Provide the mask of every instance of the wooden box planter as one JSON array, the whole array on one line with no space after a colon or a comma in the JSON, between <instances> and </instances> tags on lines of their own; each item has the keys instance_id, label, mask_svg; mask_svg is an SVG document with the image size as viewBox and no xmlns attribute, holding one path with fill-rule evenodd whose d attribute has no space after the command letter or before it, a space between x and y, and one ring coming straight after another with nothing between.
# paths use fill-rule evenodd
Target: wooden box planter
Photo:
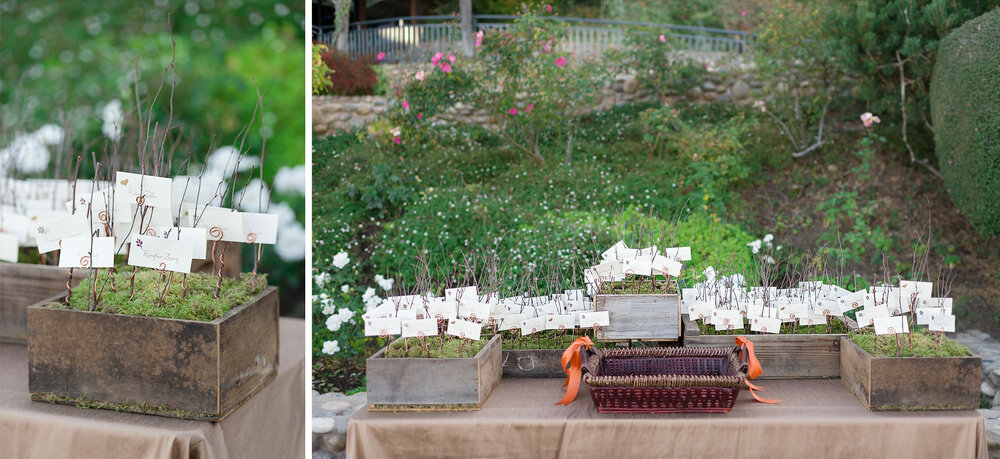
<instances>
[{"instance_id":1,"label":"wooden box planter","mask_svg":"<svg viewBox=\"0 0 1000 459\"><path fill-rule=\"evenodd\" d=\"M386 358L384 348L366 360L368 410L379 411L462 410L478 410L500 382L502 373L501 348L501 336L495 335L473 358Z\"/></svg>"},{"instance_id":2,"label":"wooden box planter","mask_svg":"<svg viewBox=\"0 0 1000 459\"><path fill-rule=\"evenodd\" d=\"M841 340L846 334L756 334L746 335L744 331L730 335L702 335L695 321L685 316L683 346L688 347L710 347L733 346L736 334L744 334L755 344L755 353L763 369L763 374L757 379L798 379L839 378L841 370ZM846 317L848 329L857 330L857 323ZM846 319L838 317L839 321Z\"/></svg>"},{"instance_id":3,"label":"wooden box planter","mask_svg":"<svg viewBox=\"0 0 1000 459\"><path fill-rule=\"evenodd\" d=\"M29 388L32 400L201 420L219 420L227 415L271 381L278 372L278 289L269 286L248 304L233 309L215 320L208 322L93 312L46 307L44 302L28 307L28 330Z\"/></svg>"},{"instance_id":4,"label":"wooden box planter","mask_svg":"<svg viewBox=\"0 0 1000 459\"><path fill-rule=\"evenodd\" d=\"M0 342L26 343L27 339L27 307L65 291L68 278L68 268L60 268L56 266L20 263L0 263ZM78 284L81 279L79 273L87 270L75 270L73 285Z\"/></svg>"},{"instance_id":5,"label":"wooden box planter","mask_svg":"<svg viewBox=\"0 0 1000 459\"><path fill-rule=\"evenodd\" d=\"M597 334L603 340L611 341L632 340L675 341L681 337L681 321L679 297L675 294L648 294L602 295L595 295L595 311L609 311L610 325Z\"/></svg>"},{"instance_id":6,"label":"wooden box planter","mask_svg":"<svg viewBox=\"0 0 1000 459\"><path fill-rule=\"evenodd\" d=\"M565 373L561 367L561 359L564 349L504 349L502 355L503 377L553 378L566 377Z\"/></svg>"},{"instance_id":7,"label":"wooden box planter","mask_svg":"<svg viewBox=\"0 0 1000 459\"><path fill-rule=\"evenodd\" d=\"M875 357L844 336L841 340L841 352L840 359L842 384L849 390L871 411L927 410L955 410L979 408L981 377L981 358L977 356L957 357Z\"/></svg>"}]
</instances>

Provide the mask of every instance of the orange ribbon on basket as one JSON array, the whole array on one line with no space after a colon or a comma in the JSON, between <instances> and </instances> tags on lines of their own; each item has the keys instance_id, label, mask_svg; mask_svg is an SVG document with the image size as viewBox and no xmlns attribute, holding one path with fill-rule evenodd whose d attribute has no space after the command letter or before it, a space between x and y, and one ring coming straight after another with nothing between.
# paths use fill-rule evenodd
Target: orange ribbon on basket
<instances>
[{"instance_id":1,"label":"orange ribbon on basket","mask_svg":"<svg viewBox=\"0 0 1000 459\"><path fill-rule=\"evenodd\" d=\"M777 404L781 401L777 399L769 399L758 396L754 390L762 391L766 389L762 386L758 386L751 383L749 379L753 379L763 373L763 371L755 355L754 347L754 343L742 335L736 337L735 344L741 347L741 360L745 351L747 354L748 372L747 373L748 379L744 379L744 381L748 387L753 398L759 402L773 404Z\"/></svg>"},{"instance_id":2,"label":"orange ribbon on basket","mask_svg":"<svg viewBox=\"0 0 1000 459\"><path fill-rule=\"evenodd\" d=\"M582 359L580 355L580 348L589 349L595 345L589 337L585 336L576 339L563 353L561 359L561 366L567 376L567 378L562 387L567 387L567 391L563 399L555 404L568 405L575 400L582 377ZM568 362L570 365L567 370Z\"/></svg>"}]
</instances>

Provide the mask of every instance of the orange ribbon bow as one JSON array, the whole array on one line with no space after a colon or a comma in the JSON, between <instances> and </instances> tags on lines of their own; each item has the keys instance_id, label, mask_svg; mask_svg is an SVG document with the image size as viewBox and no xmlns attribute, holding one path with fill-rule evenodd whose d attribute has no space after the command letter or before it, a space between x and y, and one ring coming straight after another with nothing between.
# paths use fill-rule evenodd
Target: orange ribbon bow
<instances>
[{"instance_id":1,"label":"orange ribbon bow","mask_svg":"<svg viewBox=\"0 0 1000 459\"><path fill-rule=\"evenodd\" d=\"M561 359L561 366L568 377L562 387L569 386L563 399L556 404L568 405L575 400L582 377L582 359L580 355L580 348L590 349L594 344L589 337L585 336L576 339L563 353ZM571 366L567 370L567 363Z\"/></svg>"},{"instance_id":2,"label":"orange ribbon bow","mask_svg":"<svg viewBox=\"0 0 1000 459\"><path fill-rule=\"evenodd\" d=\"M763 391L764 387L752 384L749 379L753 379L763 373L763 371L755 355L754 346L753 342L743 336L737 336L735 340L736 345L741 346L741 360L743 356L743 352L747 352L748 372L748 379L744 379L744 381L748 387L753 398L762 403L777 404L781 401L777 399L769 399L758 396L754 391L756 390Z\"/></svg>"}]
</instances>

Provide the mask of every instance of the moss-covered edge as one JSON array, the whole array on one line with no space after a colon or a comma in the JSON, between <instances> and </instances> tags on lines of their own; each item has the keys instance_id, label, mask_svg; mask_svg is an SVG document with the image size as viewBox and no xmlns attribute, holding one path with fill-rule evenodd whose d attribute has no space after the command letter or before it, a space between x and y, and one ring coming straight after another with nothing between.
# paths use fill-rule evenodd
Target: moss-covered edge
<instances>
[{"instance_id":1,"label":"moss-covered edge","mask_svg":"<svg viewBox=\"0 0 1000 459\"><path fill-rule=\"evenodd\" d=\"M217 415L203 412L196 412L180 409L171 408L165 404L153 407L145 402L113 402L89 400L86 396L74 397L63 396L51 393L31 393L31 400L53 404L68 405L74 406L80 409L101 409L121 412L161 416L194 420L215 420L221 417Z\"/></svg>"}]
</instances>

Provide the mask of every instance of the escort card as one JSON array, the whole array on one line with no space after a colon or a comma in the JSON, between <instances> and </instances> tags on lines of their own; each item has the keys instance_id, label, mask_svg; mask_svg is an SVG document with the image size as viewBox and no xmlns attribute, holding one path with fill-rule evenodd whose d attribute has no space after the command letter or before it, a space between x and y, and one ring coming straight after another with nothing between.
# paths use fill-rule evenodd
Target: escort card
<instances>
[{"instance_id":1,"label":"escort card","mask_svg":"<svg viewBox=\"0 0 1000 459\"><path fill-rule=\"evenodd\" d=\"M559 314L562 312L556 303L550 301L546 301L543 303L537 304L535 308L537 316L542 316L554 314Z\"/></svg>"},{"instance_id":2,"label":"escort card","mask_svg":"<svg viewBox=\"0 0 1000 459\"><path fill-rule=\"evenodd\" d=\"M427 311L431 318L438 320L443 320L452 319L457 317L457 304L452 301L444 302L433 301L427 305Z\"/></svg>"},{"instance_id":3,"label":"escort card","mask_svg":"<svg viewBox=\"0 0 1000 459\"><path fill-rule=\"evenodd\" d=\"M620 240L611 247L601 254L603 260L610 260L619 258L618 252L628 249L624 242Z\"/></svg>"},{"instance_id":4,"label":"escort card","mask_svg":"<svg viewBox=\"0 0 1000 459\"><path fill-rule=\"evenodd\" d=\"M403 337L414 337L423 338L429 336L435 336L439 332L437 327L438 323L436 319L420 319L416 320L401 320L401 333Z\"/></svg>"},{"instance_id":5,"label":"escort card","mask_svg":"<svg viewBox=\"0 0 1000 459\"><path fill-rule=\"evenodd\" d=\"M59 262L59 267L68 268L110 268L114 266L114 237L75 237L63 239Z\"/></svg>"},{"instance_id":6,"label":"escort card","mask_svg":"<svg viewBox=\"0 0 1000 459\"><path fill-rule=\"evenodd\" d=\"M955 332L955 315L942 313L940 309L936 309L937 313L931 315L930 322L928 325L929 331L940 332Z\"/></svg>"},{"instance_id":7,"label":"escort card","mask_svg":"<svg viewBox=\"0 0 1000 459\"><path fill-rule=\"evenodd\" d=\"M628 259L622 260L624 266L623 268L626 274L631 273L634 275L638 275L647 276L651 275L652 269L652 256L640 256L633 259Z\"/></svg>"},{"instance_id":8,"label":"escort card","mask_svg":"<svg viewBox=\"0 0 1000 459\"><path fill-rule=\"evenodd\" d=\"M478 290L477 286L465 286L467 287L462 287L447 289L445 291L445 299L449 301L457 301L461 300L470 301L478 301Z\"/></svg>"},{"instance_id":9,"label":"escort card","mask_svg":"<svg viewBox=\"0 0 1000 459\"><path fill-rule=\"evenodd\" d=\"M399 309L395 311L394 316L402 321L411 320L417 320L417 311L413 309Z\"/></svg>"},{"instance_id":10,"label":"escort card","mask_svg":"<svg viewBox=\"0 0 1000 459\"><path fill-rule=\"evenodd\" d=\"M811 312L815 315L821 315L826 316L843 314L844 311L841 310L842 304L836 300L828 299L819 299L814 305Z\"/></svg>"},{"instance_id":11,"label":"escort card","mask_svg":"<svg viewBox=\"0 0 1000 459\"><path fill-rule=\"evenodd\" d=\"M468 319L474 321L484 321L489 318L491 310L491 306L484 303L480 303L475 300L471 299L468 301L463 301L458 304L458 317Z\"/></svg>"},{"instance_id":12,"label":"escort card","mask_svg":"<svg viewBox=\"0 0 1000 459\"><path fill-rule=\"evenodd\" d=\"M261 244L276 244L279 219L277 214L249 213L243 213L243 229L245 237L243 242Z\"/></svg>"},{"instance_id":13,"label":"escort card","mask_svg":"<svg viewBox=\"0 0 1000 459\"><path fill-rule=\"evenodd\" d=\"M928 298L932 297L933 283L931 282L922 282L907 280L900 280L900 288L903 296L911 298Z\"/></svg>"},{"instance_id":14,"label":"escort card","mask_svg":"<svg viewBox=\"0 0 1000 459\"><path fill-rule=\"evenodd\" d=\"M820 314L816 315L811 315L807 317L798 319L799 325L804 326L823 325L827 324L827 319L826 315Z\"/></svg>"},{"instance_id":15,"label":"escort card","mask_svg":"<svg viewBox=\"0 0 1000 459\"><path fill-rule=\"evenodd\" d=\"M77 237L89 237L89 230L90 226L86 218L80 214L74 215L65 215L34 224L33 233L38 245L38 249L39 253L47 253L58 249L62 239Z\"/></svg>"},{"instance_id":16,"label":"escort card","mask_svg":"<svg viewBox=\"0 0 1000 459\"><path fill-rule=\"evenodd\" d=\"M681 275L682 263L664 256L657 256L651 263L651 268L654 274L661 274L675 277Z\"/></svg>"},{"instance_id":17,"label":"escort card","mask_svg":"<svg viewBox=\"0 0 1000 459\"><path fill-rule=\"evenodd\" d=\"M448 323L447 334L465 339L475 340L479 340L481 335L481 324L457 319L451 319Z\"/></svg>"},{"instance_id":18,"label":"escort card","mask_svg":"<svg viewBox=\"0 0 1000 459\"><path fill-rule=\"evenodd\" d=\"M246 235L244 231L242 214L228 209L213 207L208 207L201 216L198 223L195 227L207 229L208 241L216 241L244 242Z\"/></svg>"},{"instance_id":19,"label":"escort card","mask_svg":"<svg viewBox=\"0 0 1000 459\"><path fill-rule=\"evenodd\" d=\"M0 233L4 233L15 236L19 244L24 245L28 243L29 236L31 236L31 223L28 216L14 213L13 208L6 207L0 211Z\"/></svg>"},{"instance_id":20,"label":"escort card","mask_svg":"<svg viewBox=\"0 0 1000 459\"><path fill-rule=\"evenodd\" d=\"M176 272L189 273L192 263L192 256L193 250L190 242L164 239L156 237L138 235L132 238L128 261L129 265Z\"/></svg>"},{"instance_id":21,"label":"escort card","mask_svg":"<svg viewBox=\"0 0 1000 459\"><path fill-rule=\"evenodd\" d=\"M609 311L599 311L595 312L582 312L578 313L579 319L580 328L606 327L610 325L610 318Z\"/></svg>"},{"instance_id":22,"label":"escort card","mask_svg":"<svg viewBox=\"0 0 1000 459\"><path fill-rule=\"evenodd\" d=\"M688 311L689 317L693 320L711 318L712 312L714 308L714 305L707 302L699 301L690 304Z\"/></svg>"},{"instance_id":23,"label":"escort card","mask_svg":"<svg viewBox=\"0 0 1000 459\"><path fill-rule=\"evenodd\" d=\"M670 248L664 249L659 253L667 258L672 260L683 261L689 261L692 259L690 247L678 247L674 248Z\"/></svg>"},{"instance_id":24,"label":"escort card","mask_svg":"<svg viewBox=\"0 0 1000 459\"><path fill-rule=\"evenodd\" d=\"M918 298L917 303L918 307L923 308L942 308L946 309L950 314L952 310L953 300L952 298Z\"/></svg>"},{"instance_id":25,"label":"escort card","mask_svg":"<svg viewBox=\"0 0 1000 459\"><path fill-rule=\"evenodd\" d=\"M862 327L874 325L874 318L888 317L890 316L887 308L883 305L881 306L874 306L861 310L856 313L856 316L859 327Z\"/></svg>"},{"instance_id":26,"label":"escort card","mask_svg":"<svg viewBox=\"0 0 1000 459\"><path fill-rule=\"evenodd\" d=\"M893 316L889 317L880 317L872 319L876 335L883 335L904 333L908 333L908 322L905 316Z\"/></svg>"},{"instance_id":27,"label":"escort card","mask_svg":"<svg viewBox=\"0 0 1000 459\"><path fill-rule=\"evenodd\" d=\"M716 328L718 330L744 330L743 314L738 310L727 310L717 309L712 311L712 323Z\"/></svg>"},{"instance_id":28,"label":"escort card","mask_svg":"<svg viewBox=\"0 0 1000 459\"><path fill-rule=\"evenodd\" d=\"M375 336L386 337L401 334L401 321L396 318L371 318L365 320L365 336Z\"/></svg>"},{"instance_id":29,"label":"escort card","mask_svg":"<svg viewBox=\"0 0 1000 459\"><path fill-rule=\"evenodd\" d=\"M498 321L498 329L501 331L512 330L520 327L522 322L528 318L525 314L515 314L509 315L501 316Z\"/></svg>"},{"instance_id":30,"label":"escort card","mask_svg":"<svg viewBox=\"0 0 1000 459\"><path fill-rule=\"evenodd\" d=\"M776 334L780 332L781 320L775 317L754 317L750 319L751 327L751 331Z\"/></svg>"},{"instance_id":31,"label":"escort card","mask_svg":"<svg viewBox=\"0 0 1000 459\"><path fill-rule=\"evenodd\" d=\"M18 261L18 256L19 252L18 247L18 238L12 234L0 233L0 261L5 261L15 263Z\"/></svg>"},{"instance_id":32,"label":"escort card","mask_svg":"<svg viewBox=\"0 0 1000 459\"><path fill-rule=\"evenodd\" d=\"M207 230L204 228L193 228L185 227L181 228L169 227L157 227L158 234L161 238L190 242L192 246L192 259L202 260L207 258Z\"/></svg>"},{"instance_id":33,"label":"escort card","mask_svg":"<svg viewBox=\"0 0 1000 459\"><path fill-rule=\"evenodd\" d=\"M116 204L127 202L134 204L156 207L169 210L172 194L172 179L170 178L136 174L118 171L116 174L115 191Z\"/></svg>"},{"instance_id":34,"label":"escort card","mask_svg":"<svg viewBox=\"0 0 1000 459\"><path fill-rule=\"evenodd\" d=\"M809 316L808 305L805 303L789 303L778 306L778 318L783 319L797 319L807 317Z\"/></svg>"},{"instance_id":35,"label":"escort card","mask_svg":"<svg viewBox=\"0 0 1000 459\"><path fill-rule=\"evenodd\" d=\"M525 319L521 324L521 335L528 335L545 329L545 317L534 317L536 318Z\"/></svg>"},{"instance_id":36,"label":"escort card","mask_svg":"<svg viewBox=\"0 0 1000 459\"><path fill-rule=\"evenodd\" d=\"M573 329L575 326L576 315L549 315L545 317L545 329L550 330L558 330Z\"/></svg>"}]
</instances>

